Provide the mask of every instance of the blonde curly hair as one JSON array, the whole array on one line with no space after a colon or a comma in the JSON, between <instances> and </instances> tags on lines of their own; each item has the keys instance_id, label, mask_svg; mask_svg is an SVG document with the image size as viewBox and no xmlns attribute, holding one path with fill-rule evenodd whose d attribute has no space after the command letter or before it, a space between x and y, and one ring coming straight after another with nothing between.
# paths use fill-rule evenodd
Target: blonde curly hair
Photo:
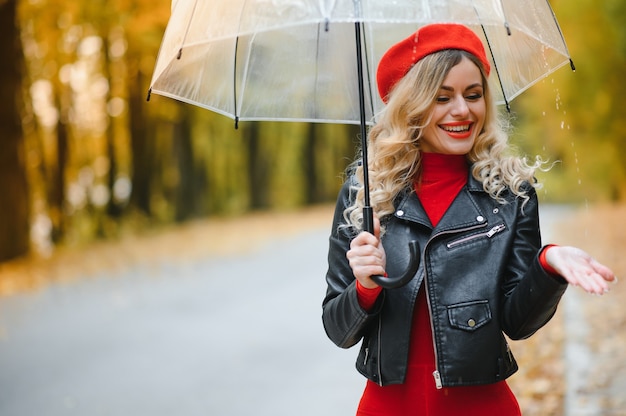
<instances>
[{"instance_id":1,"label":"blonde curly hair","mask_svg":"<svg viewBox=\"0 0 626 416\"><path fill-rule=\"evenodd\" d=\"M472 164L472 175L481 182L485 191L499 203L507 203L502 194L508 190L518 197L528 200L528 188L523 185L528 184L534 187L540 186L534 179L535 171L545 163L538 156L531 165L526 158L515 155L509 145L504 119L500 117L488 85L486 73L480 61L469 53L459 50L444 50L427 56L416 63L412 68L393 88L386 107L379 116L379 120L369 131L368 140L370 203L377 216L382 219L394 212L394 199L402 192L413 189L413 183L420 178L421 159L420 142L424 128L429 124L440 88L451 69L466 56L480 68L482 75L486 113L484 126L467 157ZM344 211L344 216L350 227L356 231L363 230L363 209L364 204L363 167L357 159L349 169L356 177L358 184L353 187L357 194L354 203Z\"/></svg>"}]
</instances>

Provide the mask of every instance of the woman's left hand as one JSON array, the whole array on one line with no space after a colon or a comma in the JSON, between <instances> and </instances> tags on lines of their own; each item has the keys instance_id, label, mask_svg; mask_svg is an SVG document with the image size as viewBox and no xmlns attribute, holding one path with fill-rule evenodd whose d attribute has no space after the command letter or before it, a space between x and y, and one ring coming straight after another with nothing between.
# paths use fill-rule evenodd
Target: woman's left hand
<instances>
[{"instance_id":1,"label":"woman's left hand","mask_svg":"<svg viewBox=\"0 0 626 416\"><path fill-rule=\"evenodd\" d=\"M552 267L566 280L571 284L575 286L579 286L586 291L593 294L603 294L609 291L609 282L616 282L617 280L612 270L606 266L597 261L587 253L579 248L566 246L554 246L547 249L545 260Z\"/></svg>"}]
</instances>

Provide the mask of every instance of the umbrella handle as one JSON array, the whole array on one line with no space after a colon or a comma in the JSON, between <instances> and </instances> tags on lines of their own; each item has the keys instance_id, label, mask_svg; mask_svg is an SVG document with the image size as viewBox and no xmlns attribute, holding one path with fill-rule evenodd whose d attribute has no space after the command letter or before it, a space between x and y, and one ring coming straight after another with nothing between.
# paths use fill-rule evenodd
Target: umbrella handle
<instances>
[{"instance_id":1,"label":"umbrella handle","mask_svg":"<svg viewBox=\"0 0 626 416\"><path fill-rule=\"evenodd\" d=\"M401 287L407 284L416 275L420 262L420 255L418 242L414 240L409 242L409 265L403 275L394 277L392 276L387 276L373 275L369 277L378 285L387 289L392 289ZM373 216L373 209L369 206L363 207L364 230L373 234L374 233Z\"/></svg>"},{"instance_id":2,"label":"umbrella handle","mask_svg":"<svg viewBox=\"0 0 626 416\"><path fill-rule=\"evenodd\" d=\"M374 275L369 277L378 285L387 289L392 289L402 287L412 280L416 273L419 266L420 255L419 250L419 246L417 241L410 241L409 244L409 255L410 253L409 266L402 276L386 276Z\"/></svg>"}]
</instances>

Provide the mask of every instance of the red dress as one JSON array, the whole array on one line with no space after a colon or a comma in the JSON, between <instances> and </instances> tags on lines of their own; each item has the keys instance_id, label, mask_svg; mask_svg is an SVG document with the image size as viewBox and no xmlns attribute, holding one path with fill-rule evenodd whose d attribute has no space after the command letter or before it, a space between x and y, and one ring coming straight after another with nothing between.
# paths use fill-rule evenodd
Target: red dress
<instances>
[{"instance_id":1,"label":"red dress","mask_svg":"<svg viewBox=\"0 0 626 416\"><path fill-rule=\"evenodd\" d=\"M356 416L426 416L430 415L443 416L485 416L496 415L500 416L521 415L520 409L516 399L505 381L485 385L456 387L437 389L434 382L435 358L429 312L423 286L419 291L414 310L406 379L403 384L388 385L383 387L368 380ZM468 166L464 156L423 153L421 183L416 185L416 192L434 227L467 181ZM357 284L360 304L366 309L371 308L381 289L366 289Z\"/></svg>"}]
</instances>

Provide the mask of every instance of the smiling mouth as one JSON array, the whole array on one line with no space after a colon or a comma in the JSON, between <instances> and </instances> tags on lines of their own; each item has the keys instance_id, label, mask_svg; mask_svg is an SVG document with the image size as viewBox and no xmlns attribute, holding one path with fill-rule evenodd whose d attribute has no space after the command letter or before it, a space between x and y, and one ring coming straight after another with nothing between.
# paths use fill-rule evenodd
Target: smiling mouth
<instances>
[{"instance_id":1,"label":"smiling mouth","mask_svg":"<svg viewBox=\"0 0 626 416\"><path fill-rule=\"evenodd\" d=\"M475 123L469 122L462 122L462 123L439 125L439 129L440 128L450 137L454 139L464 140L469 138L472 134L473 124Z\"/></svg>"},{"instance_id":2,"label":"smiling mouth","mask_svg":"<svg viewBox=\"0 0 626 416\"><path fill-rule=\"evenodd\" d=\"M440 129L441 128L445 131L453 133L465 133L470 131L471 127L471 123L467 123L469 124L457 125L440 125Z\"/></svg>"}]
</instances>

